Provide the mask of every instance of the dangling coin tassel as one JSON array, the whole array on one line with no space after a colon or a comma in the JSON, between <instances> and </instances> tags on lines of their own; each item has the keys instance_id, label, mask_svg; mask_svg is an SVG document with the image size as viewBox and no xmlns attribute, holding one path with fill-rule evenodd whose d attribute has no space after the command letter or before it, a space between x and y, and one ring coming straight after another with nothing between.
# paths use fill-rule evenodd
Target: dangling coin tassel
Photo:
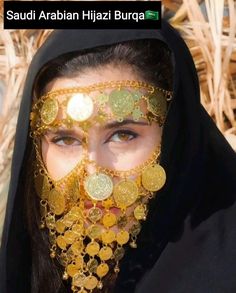
<instances>
[{"instance_id":1,"label":"dangling coin tassel","mask_svg":"<svg viewBox=\"0 0 236 293\"><path fill-rule=\"evenodd\" d=\"M146 220L148 210L146 201L148 194L151 196L165 184L165 172L163 168L152 161L142 168L142 172L138 173L140 177L134 181L124 176L121 180L114 185L111 178L114 176L112 171L104 173L100 171L88 176L84 171L83 178L72 172L64 181L62 180L57 184L50 181L44 172L39 172L34 175L38 185L39 192L41 209L42 221L49 231L49 239L51 244L50 255L53 258L57 258L59 262L64 268L62 279L71 281L71 290L76 293L82 293L93 292L94 288L102 289L104 277L110 272L114 271L117 275L119 271L119 263L125 253L125 245L129 244L133 248L137 247L137 237L141 230L141 221ZM127 208L134 206L133 212L127 216ZM86 208L85 206L88 199L92 204L92 208ZM117 226L118 231L114 232L113 226ZM145 196L139 191L143 188ZM81 178L79 183L76 178ZM79 186L82 181L83 185Z\"/></svg>"}]
</instances>

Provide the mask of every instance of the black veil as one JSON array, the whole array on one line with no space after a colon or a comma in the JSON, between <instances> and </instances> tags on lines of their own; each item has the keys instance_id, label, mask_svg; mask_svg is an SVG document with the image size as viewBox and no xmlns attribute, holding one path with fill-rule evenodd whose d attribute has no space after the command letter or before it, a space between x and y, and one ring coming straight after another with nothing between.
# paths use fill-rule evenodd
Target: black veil
<instances>
[{"instance_id":1,"label":"black veil","mask_svg":"<svg viewBox=\"0 0 236 293\"><path fill-rule=\"evenodd\" d=\"M136 39L159 39L166 43L173 52L174 78L174 97L169 108L166 122L163 129L161 163L165 168L167 175L167 182L162 191L158 193L158 198L151 203L150 212L138 239L138 248L128 250L124 258L121 262L121 270L118 277L115 292L154 292L166 293L205 292L236 292L236 251L234 247L236 236L234 225L236 218L235 208L236 186L236 155L219 131L200 103L199 85L196 70L188 48L177 32L167 23L163 21L161 30L60 30L53 32L34 57L29 69L24 89L17 126L11 178L1 250L1 257L0 292L4 293L21 292L29 292L31 264L29 237L23 221L23 195L18 192L18 186L24 174L21 168L25 152L29 127L29 116L31 105L32 88L36 75L42 66L52 59L69 52Z\"/></svg>"}]
</instances>

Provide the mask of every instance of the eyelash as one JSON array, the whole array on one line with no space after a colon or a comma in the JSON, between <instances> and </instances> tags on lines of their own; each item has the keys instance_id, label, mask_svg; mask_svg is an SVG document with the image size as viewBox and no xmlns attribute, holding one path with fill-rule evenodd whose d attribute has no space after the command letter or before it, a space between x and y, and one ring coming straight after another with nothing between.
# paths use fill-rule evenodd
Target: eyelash
<instances>
[{"instance_id":1,"label":"eyelash","mask_svg":"<svg viewBox=\"0 0 236 293\"><path fill-rule=\"evenodd\" d=\"M80 146L81 144L81 142L79 140L72 136L58 136L51 139L51 141L55 144L60 147L71 147ZM138 137L139 135L136 133L132 131L128 130L116 130L105 142L105 143L109 142L112 137L118 134L123 134L133 136L132 138L124 142L124 143L128 142L129 142L134 139ZM78 142L78 144L74 145L73 146L73 141L71 145L70 144L66 145L67 144L62 145L57 143L64 140L65 141L66 139L70 139ZM117 142L119 143L123 143L123 142ZM111 141L111 142L115 142L113 141Z\"/></svg>"}]
</instances>

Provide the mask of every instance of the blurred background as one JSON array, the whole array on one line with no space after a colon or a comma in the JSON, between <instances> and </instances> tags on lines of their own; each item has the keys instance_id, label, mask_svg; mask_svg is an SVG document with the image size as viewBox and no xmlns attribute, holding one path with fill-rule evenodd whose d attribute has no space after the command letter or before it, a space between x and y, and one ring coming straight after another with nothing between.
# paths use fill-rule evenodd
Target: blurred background
<instances>
[{"instance_id":1,"label":"blurred background","mask_svg":"<svg viewBox=\"0 0 236 293\"><path fill-rule=\"evenodd\" d=\"M202 103L230 144L236 151L236 0L162 0L163 16L178 30L185 40L192 54L199 76ZM50 30L3 30L2 6L3 2L0 0L0 241L5 212L11 165L11 161L14 144L15 129L24 82L29 64L34 54L51 32Z\"/></svg>"}]
</instances>

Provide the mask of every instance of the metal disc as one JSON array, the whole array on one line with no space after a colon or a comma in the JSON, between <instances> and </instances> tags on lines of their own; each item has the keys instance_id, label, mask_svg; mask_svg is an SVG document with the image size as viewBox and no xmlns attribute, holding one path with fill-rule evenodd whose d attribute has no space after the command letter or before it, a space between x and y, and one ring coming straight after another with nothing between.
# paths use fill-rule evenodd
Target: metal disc
<instances>
[{"instance_id":1,"label":"metal disc","mask_svg":"<svg viewBox=\"0 0 236 293\"><path fill-rule=\"evenodd\" d=\"M149 96L148 95L147 104L147 108L152 114L156 116L161 117L165 115L167 110L167 103L165 95L163 92L159 91L156 90L156 91Z\"/></svg>"},{"instance_id":2,"label":"metal disc","mask_svg":"<svg viewBox=\"0 0 236 293\"><path fill-rule=\"evenodd\" d=\"M113 183L111 179L108 175L101 173L95 173L95 174L88 176L85 181L85 189L89 196L93 199L99 201L106 199L112 194L113 188Z\"/></svg>"},{"instance_id":3,"label":"metal disc","mask_svg":"<svg viewBox=\"0 0 236 293\"><path fill-rule=\"evenodd\" d=\"M160 165L156 164L153 165L148 167L144 169L144 170L142 173L142 184L144 187L146 189L150 191L157 191L161 189L165 183L166 179L166 175L165 171Z\"/></svg>"},{"instance_id":4,"label":"metal disc","mask_svg":"<svg viewBox=\"0 0 236 293\"><path fill-rule=\"evenodd\" d=\"M74 120L79 122L87 120L92 114L93 112L94 107L92 98L90 96L80 93L72 95L67 104L67 114Z\"/></svg>"},{"instance_id":5,"label":"metal disc","mask_svg":"<svg viewBox=\"0 0 236 293\"><path fill-rule=\"evenodd\" d=\"M57 215L61 215L65 210L65 207L66 203L64 195L56 190L57 189L52 189L49 194L48 197L48 203L52 212Z\"/></svg>"},{"instance_id":6,"label":"metal disc","mask_svg":"<svg viewBox=\"0 0 236 293\"><path fill-rule=\"evenodd\" d=\"M115 185L113 194L114 196L115 201L118 207L123 208L127 207L131 205L137 200L138 196L138 187L136 183L134 181L130 180L124 180Z\"/></svg>"},{"instance_id":7,"label":"metal disc","mask_svg":"<svg viewBox=\"0 0 236 293\"><path fill-rule=\"evenodd\" d=\"M133 111L134 107L134 100L132 94L127 90L115 90L111 92L109 98L109 104L114 115L118 117L122 117L123 118L128 115Z\"/></svg>"},{"instance_id":8,"label":"metal disc","mask_svg":"<svg viewBox=\"0 0 236 293\"><path fill-rule=\"evenodd\" d=\"M44 124L49 125L55 120L58 114L58 108L59 110L58 101L55 99L49 98L44 101L44 102L40 112L41 119Z\"/></svg>"}]
</instances>

